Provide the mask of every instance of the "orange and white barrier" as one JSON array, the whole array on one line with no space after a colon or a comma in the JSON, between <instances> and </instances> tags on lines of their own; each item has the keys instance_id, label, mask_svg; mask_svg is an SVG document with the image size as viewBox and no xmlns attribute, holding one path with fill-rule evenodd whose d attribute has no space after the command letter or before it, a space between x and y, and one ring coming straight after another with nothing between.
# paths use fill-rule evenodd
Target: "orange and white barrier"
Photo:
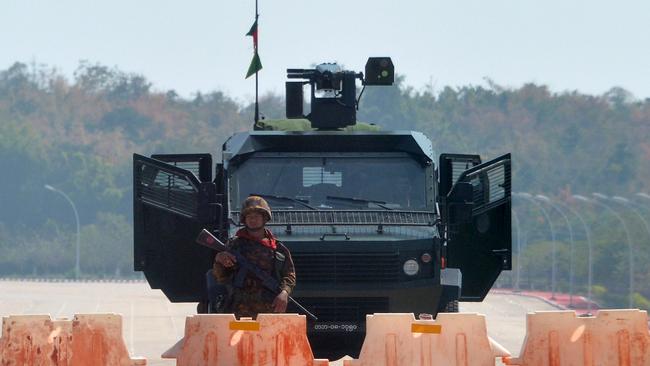
<instances>
[{"instance_id":1,"label":"orange and white barrier","mask_svg":"<svg viewBox=\"0 0 650 366\"><path fill-rule=\"evenodd\" d=\"M599 310L597 317L577 317L573 311L536 312L527 315L527 334L519 356L505 361L509 365L542 366L578 365L583 366L650 366L650 334L648 330L647 312L638 310Z\"/></svg>"},{"instance_id":2,"label":"orange and white barrier","mask_svg":"<svg viewBox=\"0 0 650 366\"><path fill-rule=\"evenodd\" d=\"M74 320L52 320L49 315L31 315L3 317L2 328L2 336L0 340L0 366L81 366L95 365L102 366L141 366L147 364L146 360L141 358L131 359L122 338L122 320L120 315L114 314L96 314L94 315L75 315Z\"/></svg>"},{"instance_id":3,"label":"orange and white barrier","mask_svg":"<svg viewBox=\"0 0 650 366\"><path fill-rule=\"evenodd\" d=\"M509 352L488 337L486 327L485 316L477 314L440 313L435 320L415 320L413 314L390 314L366 315L366 336L358 359L344 361L344 366L486 366L495 366L495 358L510 356Z\"/></svg>"},{"instance_id":4,"label":"orange and white barrier","mask_svg":"<svg viewBox=\"0 0 650 366\"><path fill-rule=\"evenodd\" d=\"M315 360L306 335L306 319L304 315L292 314L259 314L257 320L247 319L237 320L233 314L193 315L186 318L184 338L162 356L164 358L176 358L178 366L260 366L264 365L273 366L325 366L329 364L328 360Z\"/></svg>"}]
</instances>

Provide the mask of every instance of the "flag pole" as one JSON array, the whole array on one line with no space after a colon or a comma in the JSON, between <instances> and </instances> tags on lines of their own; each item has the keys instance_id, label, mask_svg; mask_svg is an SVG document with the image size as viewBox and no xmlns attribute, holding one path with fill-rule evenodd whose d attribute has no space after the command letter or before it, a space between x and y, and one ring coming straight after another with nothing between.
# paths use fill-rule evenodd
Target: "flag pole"
<instances>
[{"instance_id":1,"label":"flag pole","mask_svg":"<svg viewBox=\"0 0 650 366\"><path fill-rule=\"evenodd\" d=\"M259 112L258 89L258 74L259 70L257 70L255 74L255 111L254 122L256 127L259 121ZM255 0L255 23L259 24L257 22L259 17L258 8L258 0ZM255 44L255 54L258 54L258 47L259 37L258 35L258 40ZM258 29L259 29L259 25L258 25Z\"/></svg>"}]
</instances>

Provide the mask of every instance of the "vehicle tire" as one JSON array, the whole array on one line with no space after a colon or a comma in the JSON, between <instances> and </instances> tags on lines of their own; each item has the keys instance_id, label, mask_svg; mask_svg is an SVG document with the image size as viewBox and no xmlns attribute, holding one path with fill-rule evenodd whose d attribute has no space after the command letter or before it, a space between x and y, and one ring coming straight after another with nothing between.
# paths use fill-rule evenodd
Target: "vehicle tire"
<instances>
[{"instance_id":1,"label":"vehicle tire","mask_svg":"<svg viewBox=\"0 0 650 366\"><path fill-rule=\"evenodd\" d=\"M458 313L459 311L459 301L457 300L452 300L447 303L443 309L443 311L441 312L448 313Z\"/></svg>"},{"instance_id":2,"label":"vehicle tire","mask_svg":"<svg viewBox=\"0 0 650 366\"><path fill-rule=\"evenodd\" d=\"M202 301L197 304L197 314L207 314L208 312L208 302L204 301Z\"/></svg>"},{"instance_id":3,"label":"vehicle tire","mask_svg":"<svg viewBox=\"0 0 650 366\"><path fill-rule=\"evenodd\" d=\"M345 356L349 356L353 358L358 358L365 337L365 333L360 333L356 334L328 334L316 335L312 334L308 336L312 349L315 358L328 359L332 361L338 360Z\"/></svg>"}]
</instances>

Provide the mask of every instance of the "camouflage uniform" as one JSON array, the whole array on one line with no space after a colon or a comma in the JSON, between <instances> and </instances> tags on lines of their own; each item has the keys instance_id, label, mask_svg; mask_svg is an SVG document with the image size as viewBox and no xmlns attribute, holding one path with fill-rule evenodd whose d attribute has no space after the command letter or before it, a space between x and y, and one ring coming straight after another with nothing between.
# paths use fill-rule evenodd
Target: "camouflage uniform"
<instances>
[{"instance_id":1,"label":"camouflage uniform","mask_svg":"<svg viewBox=\"0 0 650 366\"><path fill-rule=\"evenodd\" d=\"M237 251L251 263L270 275L276 277L275 269L276 251L283 254L285 258L284 264L279 270L279 277L280 288L290 294L296 283L296 278L294 266L290 253L284 245L278 243L275 251L268 244L264 245L251 237L247 237L245 229L241 229L234 238L229 241L227 245L232 250ZM272 303L277 295L262 286L262 282L252 274L248 273L241 288L230 287L230 297L226 304L225 313L233 313L238 317L256 317L258 313L273 313ZM213 273L219 283L231 285L239 267L235 264L232 268L226 268L219 263L215 261L213 269ZM276 243L270 231L266 230L267 236L265 244L271 241Z\"/></svg>"}]
</instances>

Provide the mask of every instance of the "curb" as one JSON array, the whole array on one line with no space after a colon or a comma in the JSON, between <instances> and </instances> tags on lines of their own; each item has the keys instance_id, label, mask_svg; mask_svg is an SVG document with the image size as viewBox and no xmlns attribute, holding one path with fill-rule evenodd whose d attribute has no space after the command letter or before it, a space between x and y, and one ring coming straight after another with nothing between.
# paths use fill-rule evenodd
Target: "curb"
<instances>
[{"instance_id":1,"label":"curb","mask_svg":"<svg viewBox=\"0 0 650 366\"><path fill-rule=\"evenodd\" d=\"M4 278L0 278L0 282L33 282L56 283L146 283L146 279L79 279L52 278L21 278L8 277Z\"/></svg>"},{"instance_id":2,"label":"curb","mask_svg":"<svg viewBox=\"0 0 650 366\"><path fill-rule=\"evenodd\" d=\"M573 310L566 307L560 304L554 302L549 299L536 295L527 293L522 291L523 292L518 292L503 290L494 290L493 293L502 294L513 295L525 297L535 298L540 300L558 309L563 310Z\"/></svg>"},{"instance_id":3,"label":"curb","mask_svg":"<svg viewBox=\"0 0 650 366\"><path fill-rule=\"evenodd\" d=\"M578 316L582 316L586 314L596 315L600 309L597 305L591 308L591 313L587 313L587 309L577 308L571 308L564 305L558 303L548 298L532 293L524 291L516 292L512 290L496 289L489 292L500 294L514 295L527 297L539 299L547 304L556 308L560 310L565 310L574 311Z\"/></svg>"}]
</instances>

